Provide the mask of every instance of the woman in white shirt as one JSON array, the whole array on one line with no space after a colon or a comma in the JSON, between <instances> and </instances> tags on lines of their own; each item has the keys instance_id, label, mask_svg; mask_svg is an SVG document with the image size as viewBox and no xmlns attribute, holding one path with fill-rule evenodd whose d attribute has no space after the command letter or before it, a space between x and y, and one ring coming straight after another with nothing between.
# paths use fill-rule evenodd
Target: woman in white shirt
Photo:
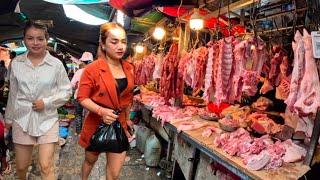
<instances>
[{"instance_id":1,"label":"woman in white shirt","mask_svg":"<svg viewBox=\"0 0 320 180\"><path fill-rule=\"evenodd\" d=\"M50 55L46 48L49 36L46 26L36 21L28 21L24 31L24 41L28 50L25 54L18 56L11 62L10 73L10 88L5 117L6 128L12 126L13 134L13 138L15 153L17 173L19 179L26 179L26 174L31 161L33 146L39 144L39 161L42 179L55 179L54 170L54 157L55 143L58 142L58 134L59 128L57 108L63 105L68 100L72 93L71 85L62 63L57 59Z\"/></svg>"}]
</instances>

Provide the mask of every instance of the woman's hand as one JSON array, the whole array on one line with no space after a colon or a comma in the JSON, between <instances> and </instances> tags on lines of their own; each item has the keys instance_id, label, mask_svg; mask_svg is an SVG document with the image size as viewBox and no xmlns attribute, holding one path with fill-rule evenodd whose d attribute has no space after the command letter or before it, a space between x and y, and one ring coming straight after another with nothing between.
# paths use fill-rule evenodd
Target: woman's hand
<instances>
[{"instance_id":1,"label":"woman's hand","mask_svg":"<svg viewBox=\"0 0 320 180\"><path fill-rule=\"evenodd\" d=\"M106 108L101 108L101 115L104 123L109 125L110 124L115 121L118 117L119 116L113 113L114 111L114 110Z\"/></svg>"},{"instance_id":2,"label":"woman's hand","mask_svg":"<svg viewBox=\"0 0 320 180\"><path fill-rule=\"evenodd\" d=\"M35 111L42 111L44 108L44 103L42 99L38 100L37 100L32 103L32 109Z\"/></svg>"}]
</instances>

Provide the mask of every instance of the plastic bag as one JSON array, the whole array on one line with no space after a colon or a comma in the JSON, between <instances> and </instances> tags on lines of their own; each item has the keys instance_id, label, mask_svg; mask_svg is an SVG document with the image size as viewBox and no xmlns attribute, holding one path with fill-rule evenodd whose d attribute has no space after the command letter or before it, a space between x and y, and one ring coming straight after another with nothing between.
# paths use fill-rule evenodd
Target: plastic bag
<instances>
[{"instance_id":1,"label":"plastic bag","mask_svg":"<svg viewBox=\"0 0 320 180\"><path fill-rule=\"evenodd\" d=\"M89 147L87 149L88 151L101 152L107 152L120 153L124 151L128 151L129 145L128 139L119 121L114 121L113 123L109 125L102 123L99 126L91 138Z\"/></svg>"}]
</instances>

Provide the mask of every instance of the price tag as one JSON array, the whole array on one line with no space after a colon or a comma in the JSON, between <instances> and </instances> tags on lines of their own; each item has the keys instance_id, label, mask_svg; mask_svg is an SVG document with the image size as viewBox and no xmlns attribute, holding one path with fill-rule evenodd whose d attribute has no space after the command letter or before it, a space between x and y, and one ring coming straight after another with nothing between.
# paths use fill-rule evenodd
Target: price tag
<instances>
[{"instance_id":1,"label":"price tag","mask_svg":"<svg viewBox=\"0 0 320 180\"><path fill-rule=\"evenodd\" d=\"M318 31L314 31L312 32L311 33L312 40L313 50L313 54L314 58L320 58L320 32Z\"/></svg>"}]
</instances>

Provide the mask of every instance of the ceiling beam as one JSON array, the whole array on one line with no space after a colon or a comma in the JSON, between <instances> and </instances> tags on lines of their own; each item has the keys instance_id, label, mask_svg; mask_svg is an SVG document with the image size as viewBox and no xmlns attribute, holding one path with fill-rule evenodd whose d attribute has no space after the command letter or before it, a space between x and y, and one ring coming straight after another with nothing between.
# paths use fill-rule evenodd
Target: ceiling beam
<instances>
[{"instance_id":1,"label":"ceiling beam","mask_svg":"<svg viewBox=\"0 0 320 180\"><path fill-rule=\"evenodd\" d=\"M248 6L256 2L256 0L240 0L230 4L229 7L229 11L234 11ZM217 10L216 10L205 16L207 17L204 18L208 19L207 18L217 17L219 13L219 9ZM220 9L220 14L224 14L228 12L228 6L225 6Z\"/></svg>"}]
</instances>

